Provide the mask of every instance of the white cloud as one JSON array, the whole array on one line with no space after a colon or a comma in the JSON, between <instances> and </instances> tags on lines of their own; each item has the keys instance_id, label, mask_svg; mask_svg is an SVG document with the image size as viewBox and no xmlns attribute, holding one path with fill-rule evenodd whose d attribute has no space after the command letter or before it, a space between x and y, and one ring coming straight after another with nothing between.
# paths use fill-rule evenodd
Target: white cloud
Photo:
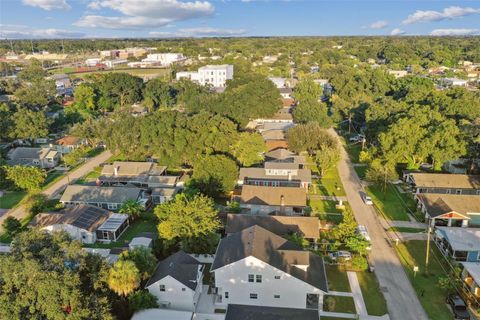
<instances>
[{"instance_id":1,"label":"white cloud","mask_svg":"<svg viewBox=\"0 0 480 320\"><path fill-rule=\"evenodd\" d=\"M67 0L22 0L22 3L25 5L42 8L42 9L47 10L61 9L63 10L70 9L70 5L65 1Z\"/></svg>"},{"instance_id":2,"label":"white cloud","mask_svg":"<svg viewBox=\"0 0 480 320\"><path fill-rule=\"evenodd\" d=\"M73 24L84 27L98 27L114 29L133 29L164 26L175 21L180 21L208 16L214 13L214 6L208 1L197 1L184 2L177 0L105 0L101 1L93 1L88 4L89 9L96 9L107 8L123 14L123 16L113 16L91 15L84 16L78 21Z\"/></svg>"},{"instance_id":3,"label":"white cloud","mask_svg":"<svg viewBox=\"0 0 480 320\"><path fill-rule=\"evenodd\" d=\"M384 20L379 20L381 21L377 21L371 24L370 23L370 28L375 29L382 29L388 26L388 22Z\"/></svg>"},{"instance_id":4,"label":"white cloud","mask_svg":"<svg viewBox=\"0 0 480 320\"><path fill-rule=\"evenodd\" d=\"M473 35L479 35L480 33L480 29L470 29L461 28L457 29L434 29L430 34L433 36L454 36Z\"/></svg>"},{"instance_id":5,"label":"white cloud","mask_svg":"<svg viewBox=\"0 0 480 320\"><path fill-rule=\"evenodd\" d=\"M400 29L401 28L396 28L392 30L390 34L390 35L394 36L401 35L405 34L405 31Z\"/></svg>"},{"instance_id":6,"label":"white cloud","mask_svg":"<svg viewBox=\"0 0 480 320\"><path fill-rule=\"evenodd\" d=\"M150 32L149 35L153 37L224 37L239 36L244 34L248 31L244 29L227 29L207 27L198 27L196 28L184 28L180 29L175 32L155 31Z\"/></svg>"},{"instance_id":7,"label":"white cloud","mask_svg":"<svg viewBox=\"0 0 480 320\"><path fill-rule=\"evenodd\" d=\"M1 32L0 33L1 36L11 39L25 39L58 38L80 38L85 36L84 33L52 28L44 29L32 28L27 26L21 25L0 25Z\"/></svg>"},{"instance_id":8,"label":"white cloud","mask_svg":"<svg viewBox=\"0 0 480 320\"><path fill-rule=\"evenodd\" d=\"M421 22L427 22L438 21L463 17L469 15L476 14L480 14L480 8L462 7L454 6L450 6L452 7L445 8L442 12L429 10L425 11L419 10L408 16L401 24L411 24Z\"/></svg>"}]
</instances>

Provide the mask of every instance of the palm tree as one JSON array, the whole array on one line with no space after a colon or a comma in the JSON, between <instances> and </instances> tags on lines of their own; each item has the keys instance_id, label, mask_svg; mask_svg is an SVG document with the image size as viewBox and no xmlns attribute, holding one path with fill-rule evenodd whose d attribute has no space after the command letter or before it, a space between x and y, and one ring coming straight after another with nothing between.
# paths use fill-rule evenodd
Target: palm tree
<instances>
[{"instance_id":1,"label":"palm tree","mask_svg":"<svg viewBox=\"0 0 480 320\"><path fill-rule=\"evenodd\" d=\"M140 214L143 209L143 207L141 204L134 200L129 200L125 202L124 202L119 211L121 213L126 214L131 218L129 219L134 220L139 217Z\"/></svg>"},{"instance_id":2,"label":"palm tree","mask_svg":"<svg viewBox=\"0 0 480 320\"><path fill-rule=\"evenodd\" d=\"M118 260L113 266L110 270L108 278L108 284L111 290L122 296L126 296L133 292L137 288L139 287L141 277L138 269L133 261L125 260Z\"/></svg>"}]
</instances>

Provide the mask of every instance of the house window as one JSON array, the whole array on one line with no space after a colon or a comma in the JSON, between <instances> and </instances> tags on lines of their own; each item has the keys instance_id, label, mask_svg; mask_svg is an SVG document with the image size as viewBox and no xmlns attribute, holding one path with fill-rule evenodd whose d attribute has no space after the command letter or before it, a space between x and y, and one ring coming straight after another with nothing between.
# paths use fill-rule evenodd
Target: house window
<instances>
[{"instance_id":1,"label":"house window","mask_svg":"<svg viewBox=\"0 0 480 320\"><path fill-rule=\"evenodd\" d=\"M165 292L165 285L161 285L160 284L159 289L161 292Z\"/></svg>"},{"instance_id":2,"label":"house window","mask_svg":"<svg viewBox=\"0 0 480 320\"><path fill-rule=\"evenodd\" d=\"M256 281L257 283L261 283L262 281L262 276L260 275L256 275Z\"/></svg>"},{"instance_id":3,"label":"house window","mask_svg":"<svg viewBox=\"0 0 480 320\"><path fill-rule=\"evenodd\" d=\"M113 203L108 203L107 206L109 210L116 210L117 208L117 204Z\"/></svg>"},{"instance_id":4,"label":"house window","mask_svg":"<svg viewBox=\"0 0 480 320\"><path fill-rule=\"evenodd\" d=\"M226 300L227 299L229 298L229 292L225 292L224 295Z\"/></svg>"},{"instance_id":5,"label":"house window","mask_svg":"<svg viewBox=\"0 0 480 320\"><path fill-rule=\"evenodd\" d=\"M186 289L187 288L182 288L182 291L185 291Z\"/></svg>"},{"instance_id":6,"label":"house window","mask_svg":"<svg viewBox=\"0 0 480 320\"><path fill-rule=\"evenodd\" d=\"M280 297L280 295L274 295L275 300L276 299L279 299Z\"/></svg>"},{"instance_id":7,"label":"house window","mask_svg":"<svg viewBox=\"0 0 480 320\"><path fill-rule=\"evenodd\" d=\"M446 192L446 194L451 194L451 190L449 189L447 189Z\"/></svg>"},{"instance_id":8,"label":"house window","mask_svg":"<svg viewBox=\"0 0 480 320\"><path fill-rule=\"evenodd\" d=\"M253 274L249 274L248 277L248 282L252 282L253 284L254 280L254 275Z\"/></svg>"},{"instance_id":9,"label":"house window","mask_svg":"<svg viewBox=\"0 0 480 320\"><path fill-rule=\"evenodd\" d=\"M458 195L462 194L462 190L461 189L457 189L456 192L457 196Z\"/></svg>"},{"instance_id":10,"label":"house window","mask_svg":"<svg viewBox=\"0 0 480 320\"><path fill-rule=\"evenodd\" d=\"M476 193L478 195L480 195L480 190L477 190Z\"/></svg>"},{"instance_id":11,"label":"house window","mask_svg":"<svg viewBox=\"0 0 480 320\"><path fill-rule=\"evenodd\" d=\"M280 279L282 277L278 276L273 277L276 279Z\"/></svg>"},{"instance_id":12,"label":"house window","mask_svg":"<svg viewBox=\"0 0 480 320\"><path fill-rule=\"evenodd\" d=\"M257 299L258 298L258 294L254 293L250 293L250 299Z\"/></svg>"}]
</instances>

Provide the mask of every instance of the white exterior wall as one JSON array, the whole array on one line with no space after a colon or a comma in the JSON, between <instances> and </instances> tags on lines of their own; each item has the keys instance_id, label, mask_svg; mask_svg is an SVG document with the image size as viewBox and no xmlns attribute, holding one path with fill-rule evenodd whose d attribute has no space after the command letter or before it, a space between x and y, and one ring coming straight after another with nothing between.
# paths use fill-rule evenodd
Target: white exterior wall
<instances>
[{"instance_id":1,"label":"white exterior wall","mask_svg":"<svg viewBox=\"0 0 480 320\"><path fill-rule=\"evenodd\" d=\"M319 299L322 303L324 292L288 274L265 263L254 257L248 257L244 259L223 267L214 271L215 277L215 285L218 289L218 294L222 295L222 300L221 305L234 304L295 308L306 309L306 296L308 293L313 294L319 294ZM248 282L248 274L262 275L262 283ZM250 293L257 293L258 299L250 299ZM225 299L225 292L228 292L229 298ZM274 298L274 295L280 295L280 298ZM280 279L275 279L275 276L280 276Z\"/></svg>"},{"instance_id":2,"label":"white exterior wall","mask_svg":"<svg viewBox=\"0 0 480 320\"><path fill-rule=\"evenodd\" d=\"M233 79L233 65L227 65L221 68L218 66L207 66L199 68L198 72L199 74L199 82L203 85L210 84L214 87L225 87L226 81L227 80Z\"/></svg>"},{"instance_id":3,"label":"white exterior wall","mask_svg":"<svg viewBox=\"0 0 480 320\"><path fill-rule=\"evenodd\" d=\"M148 291L153 295L157 297L160 306L165 303L169 303L169 308L177 310L188 311L195 311L195 307L201 292L202 284L200 280L200 285L197 285L197 289L194 291L170 276L168 276L154 283L147 287ZM160 291L160 285L165 285L165 291ZM182 288L185 288L185 291L182 291Z\"/></svg>"},{"instance_id":4,"label":"white exterior wall","mask_svg":"<svg viewBox=\"0 0 480 320\"><path fill-rule=\"evenodd\" d=\"M279 206L263 205L249 204L241 204L240 207L243 208L249 209L251 214L266 215L270 213L275 211L279 212L282 208ZM285 215L301 215L301 213L298 213L298 214L293 211L293 207L286 206L283 208Z\"/></svg>"},{"instance_id":5,"label":"white exterior wall","mask_svg":"<svg viewBox=\"0 0 480 320\"><path fill-rule=\"evenodd\" d=\"M70 236L72 239L80 241L87 244L92 244L96 242L96 236L95 232L91 232L83 229L78 228L74 226L66 224L56 224L58 225L54 225L43 228L43 230L47 230L48 232L63 231L67 232Z\"/></svg>"}]
</instances>

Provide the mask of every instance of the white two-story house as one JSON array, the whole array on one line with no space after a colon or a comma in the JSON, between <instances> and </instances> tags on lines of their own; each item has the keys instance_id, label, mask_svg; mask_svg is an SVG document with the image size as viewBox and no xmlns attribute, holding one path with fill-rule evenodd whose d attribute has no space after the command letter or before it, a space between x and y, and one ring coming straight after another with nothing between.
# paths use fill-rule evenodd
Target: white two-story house
<instances>
[{"instance_id":1,"label":"white two-story house","mask_svg":"<svg viewBox=\"0 0 480 320\"><path fill-rule=\"evenodd\" d=\"M223 238L220 242L210 271L214 273L215 285L217 296L216 302L220 308L231 304L318 310L322 308L324 295L328 290L323 258L299 247L295 244L261 227L256 225Z\"/></svg>"},{"instance_id":2,"label":"white two-story house","mask_svg":"<svg viewBox=\"0 0 480 320\"><path fill-rule=\"evenodd\" d=\"M202 292L203 270L203 265L198 261L183 251L179 251L162 261L158 263L154 273L145 286L148 291L158 299L158 303L160 307L173 309L175 310L190 311L194 312L200 296Z\"/></svg>"}]
</instances>

